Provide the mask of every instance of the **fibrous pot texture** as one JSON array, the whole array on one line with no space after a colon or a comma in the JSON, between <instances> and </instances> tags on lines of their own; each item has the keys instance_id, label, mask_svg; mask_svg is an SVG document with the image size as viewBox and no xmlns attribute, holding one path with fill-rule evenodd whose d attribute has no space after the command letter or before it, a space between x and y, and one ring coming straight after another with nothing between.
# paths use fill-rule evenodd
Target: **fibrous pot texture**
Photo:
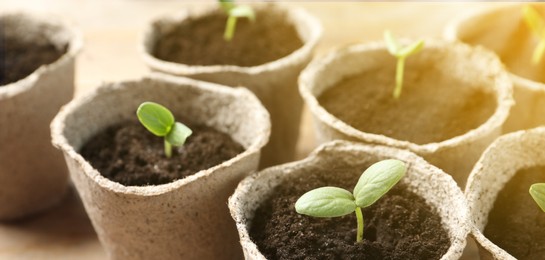
<instances>
[{"instance_id":1,"label":"fibrous pot texture","mask_svg":"<svg viewBox=\"0 0 545 260\"><path fill-rule=\"evenodd\" d=\"M184 10L176 15L162 17L153 21L145 31L140 48L145 63L153 70L175 75L179 75L230 86L242 86L251 90L260 100L271 114L272 130L270 141L263 151L261 166L269 166L293 160L295 153L295 147L298 137L302 105L302 101L297 92L297 76L308 63L321 35L322 30L318 20L301 9L284 7L274 4L257 4L253 6L256 13L256 21L252 23L242 19L238 22L237 31L232 42L225 42L222 38L226 17L217 6L203 10ZM200 64L190 60L186 62L161 59L161 55L157 48L168 49L174 52L187 45L198 44L191 42L198 38L194 34L202 34L206 34L201 44L202 52L216 57L202 57L204 63ZM281 56L274 60L259 60L268 55L273 52ZM237 60L221 60L222 57L231 57L230 53L238 53ZM275 40L270 42L259 39L260 32ZM179 41L166 40L176 34L181 35ZM209 45L214 45L214 49L209 51L205 49ZM218 41L225 44L225 47L217 46ZM217 64L209 64L217 59L220 59ZM249 56L249 61L239 57Z\"/></svg>"},{"instance_id":2,"label":"fibrous pot texture","mask_svg":"<svg viewBox=\"0 0 545 260\"><path fill-rule=\"evenodd\" d=\"M235 259L242 255L236 234L236 229L227 209L227 199L241 179L257 169L261 149L267 141L270 133L269 115L253 94L244 88L229 88L210 83L163 75L153 75L140 80L107 84L73 101L63 108L51 125L54 145L63 151L67 162L71 177L80 195L101 243L111 259ZM244 151L228 161L167 184L144 186L125 186L105 178L79 154L79 149L93 136L104 129L117 123L136 119L136 110L143 101L157 102L194 123L208 126L227 134L244 147Z\"/></svg>"},{"instance_id":3,"label":"fibrous pot texture","mask_svg":"<svg viewBox=\"0 0 545 260\"><path fill-rule=\"evenodd\" d=\"M2 13L0 17L0 73L0 109L0 180L2 184L0 191L0 220L14 219L34 213L49 207L61 200L68 187L68 175L61 153L53 148L50 141L49 123L60 108L72 98L74 90L74 64L76 55L82 47L82 35L67 23L51 17L28 13Z\"/></svg>"},{"instance_id":4,"label":"fibrous pot texture","mask_svg":"<svg viewBox=\"0 0 545 260\"><path fill-rule=\"evenodd\" d=\"M525 22L523 15L523 8L525 4L508 4L471 12L452 21L446 28L444 34L446 39L464 42L471 45L480 45L495 52L506 66L514 84L514 98L516 102L504 126L504 132L510 132L524 129L528 129L545 124L545 117L541 111L545 110L545 76L543 72L545 65L543 61L537 64L532 64L532 54L538 42L538 38L533 33ZM529 3L534 7L545 17L545 5L538 3Z\"/></svg>"},{"instance_id":5,"label":"fibrous pot texture","mask_svg":"<svg viewBox=\"0 0 545 260\"><path fill-rule=\"evenodd\" d=\"M387 51L385 44L379 42L355 45L335 51L324 57L315 59L305 70L299 79L300 91L314 118L314 123L319 143L336 139L343 139L390 146L411 150L453 176L459 185L463 186L468 174L482 152L501 132L501 126L507 117L512 103L512 84L501 63L493 54L481 48L472 48L462 43L450 43L428 39L422 51L406 60L402 95L396 100L392 94L394 86L396 61Z\"/></svg>"},{"instance_id":6,"label":"fibrous pot texture","mask_svg":"<svg viewBox=\"0 0 545 260\"><path fill-rule=\"evenodd\" d=\"M250 231L257 209L270 196L278 185L288 185L284 182L290 178L301 178L317 172L328 172L349 167L363 169L378 161L386 159L397 159L405 162L408 167L407 174L400 180L400 185L405 185L408 190L423 198L436 212L440 217L444 228L447 232L450 246L441 259L458 259L461 255L466 242L466 237L470 229L467 206L466 202L461 191L451 177L414 154L408 151L382 146L374 146L344 141L334 141L320 146L304 160L268 168L243 180L229 200L229 206L232 216L236 222L246 259L265 259L258 247L250 238ZM293 205L286 205L286 207L293 207Z\"/></svg>"},{"instance_id":7,"label":"fibrous pot texture","mask_svg":"<svg viewBox=\"0 0 545 260\"><path fill-rule=\"evenodd\" d=\"M540 179L540 169L544 166L545 152L542 148L545 144L545 128L541 127L525 131L519 131L500 137L488 148L475 166L469 177L465 193L467 198L474 227L471 232L479 247L482 259L515 259L510 253L497 245L482 233L489 222L494 207L499 207L502 201L497 201L500 193L511 181L516 180L521 183L528 178ZM543 222L543 213L535 203L524 203L533 200L527 190L531 187L528 185L520 195L523 200L509 203L516 203L507 206L513 209L503 217L510 219L514 222L523 222L534 223ZM514 235L514 232L526 232L520 229L523 225L504 226L507 236ZM523 246L528 247L527 252L535 257L543 255L539 252L532 252L531 245L527 244ZM530 204L532 208L519 209L523 205ZM521 179L516 177L520 175L529 175ZM534 225L531 229L540 228ZM534 217L528 215L531 211ZM540 182L545 182L542 178Z\"/></svg>"}]
</instances>

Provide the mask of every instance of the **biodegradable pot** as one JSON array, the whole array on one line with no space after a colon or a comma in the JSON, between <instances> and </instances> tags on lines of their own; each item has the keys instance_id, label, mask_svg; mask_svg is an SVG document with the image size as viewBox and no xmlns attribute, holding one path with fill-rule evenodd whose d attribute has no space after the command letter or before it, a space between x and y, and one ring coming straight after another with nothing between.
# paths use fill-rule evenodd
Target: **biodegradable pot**
<instances>
[{"instance_id":1,"label":"biodegradable pot","mask_svg":"<svg viewBox=\"0 0 545 260\"><path fill-rule=\"evenodd\" d=\"M540 127L525 131L520 131L503 136L499 138L489 146L482 156L469 176L465 194L467 198L473 223L473 227L471 233L478 245L481 259L516 259L484 236L483 231L487 224L489 215L497 198L498 194L515 175L520 170L536 166L543 166L545 159L545 151L541 148L545 146L545 128ZM526 189L525 194L530 197Z\"/></svg>"},{"instance_id":2,"label":"biodegradable pot","mask_svg":"<svg viewBox=\"0 0 545 260\"><path fill-rule=\"evenodd\" d=\"M29 75L17 81L0 86L0 146L0 182L3 186L0 190L0 220L9 220L25 216L47 208L60 201L68 187L68 174L61 153L54 149L50 141L49 123L60 108L72 98L74 90L74 76L75 58L82 46L82 35L64 21L29 13L5 13L0 15L1 38L0 45L3 49L6 39L15 40L32 46L51 45L57 50L66 49L63 55L52 63L42 65ZM0 68L9 71L6 64L1 64ZM0 62L6 63L5 56Z\"/></svg>"},{"instance_id":3,"label":"biodegradable pot","mask_svg":"<svg viewBox=\"0 0 545 260\"><path fill-rule=\"evenodd\" d=\"M344 141L333 141L319 147L304 160L269 168L247 178L240 183L235 192L229 199L229 207L231 214L237 225L241 242L246 259L265 259L254 242L250 238L249 231L256 210L262 202L271 195L275 187L281 183L286 176L303 176L318 171L326 172L330 169L346 167L361 167L385 159L398 159L404 161L408 164L408 169L406 174L400 182L407 185L408 189L424 199L439 214L445 229L448 233L451 244L447 252L441 259L458 259L461 255L466 243L466 237L470 230L467 205L466 201L461 191L451 177L414 154L408 151L382 146L374 146Z\"/></svg>"},{"instance_id":4,"label":"biodegradable pot","mask_svg":"<svg viewBox=\"0 0 545 260\"><path fill-rule=\"evenodd\" d=\"M216 15L222 11L216 7L203 10L185 10L177 15L162 17L152 22L145 31L140 48L141 53L146 64L153 70L175 75L179 75L230 86L244 86L251 90L260 100L270 113L272 124L272 131L269 144L264 148L261 163L261 167L273 165L293 160L295 155L295 147L297 142L302 108L302 101L297 92L297 78L302 69L307 65L322 33L320 22L302 9L284 7L274 4L254 5L256 16L256 26L260 24L267 28L281 21L285 22L294 27L303 45L292 53L279 59L255 66L217 65L189 65L161 60L154 56L153 52L159 40L178 26L192 23ZM270 50L261 48L259 51L265 53ZM219 31L217 35L222 35L223 31ZM244 41L252 41L252 39L244 39ZM220 28L223 29L224 19Z\"/></svg>"},{"instance_id":5,"label":"biodegradable pot","mask_svg":"<svg viewBox=\"0 0 545 260\"><path fill-rule=\"evenodd\" d=\"M322 58L314 60L303 72L299 80L301 93L313 116L318 142L341 139L391 146L410 150L452 175L458 184L463 187L468 174L482 152L501 132L501 126L508 115L512 102L512 84L498 59L491 53L481 48L471 48L467 45L433 40L427 40L425 48L419 53L407 59L405 67L405 75L403 91L400 98L396 100L392 97L396 63L395 58L390 55L382 42L354 45L331 53ZM340 114L334 116L319 100L320 96L330 90L334 91L341 88L340 97L332 99ZM368 129L360 130L338 116L353 121L360 120L359 125ZM453 133L450 129L462 123L466 126ZM466 125L465 119L475 115L479 116ZM362 117L373 117L372 121L361 121ZM338 86L351 84L347 91ZM437 135L436 139L431 139L430 134ZM488 106L481 105L488 101ZM380 103L390 104L385 106Z\"/></svg>"},{"instance_id":6,"label":"biodegradable pot","mask_svg":"<svg viewBox=\"0 0 545 260\"><path fill-rule=\"evenodd\" d=\"M241 179L258 168L260 150L267 142L270 132L269 115L254 95L246 89L221 87L215 84L162 75L153 75L144 79L104 85L85 96L79 97L64 107L51 124L53 144L63 151L72 178L102 245L111 259L235 259L243 254L238 243L235 226L228 213L227 199ZM105 178L86 161L78 152L84 143L100 131L116 123L137 118L134 111L144 101L155 101L183 114L197 124L204 124L226 133L245 148L244 152L221 164L167 184L151 186L125 186Z\"/></svg>"},{"instance_id":7,"label":"biodegradable pot","mask_svg":"<svg viewBox=\"0 0 545 260\"><path fill-rule=\"evenodd\" d=\"M473 45L480 45L494 51L500 58L506 66L514 84L514 99L516 103L504 125L504 132L510 132L524 129L528 129L545 124L545 115L540 112L545 110L545 77L543 73L545 66L543 61L537 65L532 64L531 58L534 48L537 44L537 40L523 20L522 9L524 4L509 4L469 13L454 20L445 28L444 37L450 40L458 40ZM545 5L533 3L532 6L536 7L542 14L545 10Z\"/></svg>"}]
</instances>

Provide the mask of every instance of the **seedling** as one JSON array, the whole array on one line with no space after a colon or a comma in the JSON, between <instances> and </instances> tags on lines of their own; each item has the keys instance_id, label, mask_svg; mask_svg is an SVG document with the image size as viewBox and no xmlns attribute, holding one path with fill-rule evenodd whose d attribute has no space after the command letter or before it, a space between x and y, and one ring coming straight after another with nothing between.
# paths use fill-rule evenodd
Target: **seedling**
<instances>
[{"instance_id":1,"label":"seedling","mask_svg":"<svg viewBox=\"0 0 545 260\"><path fill-rule=\"evenodd\" d=\"M545 212L545 183L537 183L530 186L529 192L532 197L541 209L541 210Z\"/></svg>"},{"instance_id":2,"label":"seedling","mask_svg":"<svg viewBox=\"0 0 545 260\"><path fill-rule=\"evenodd\" d=\"M159 104L152 102L143 102L138 108L136 113L139 120L145 128L155 135L160 137L164 137L164 151L167 158L172 157L172 146L182 146L188 137L192 134L192 130L185 125L179 122L176 122L172 113L165 107Z\"/></svg>"},{"instance_id":3,"label":"seedling","mask_svg":"<svg viewBox=\"0 0 545 260\"><path fill-rule=\"evenodd\" d=\"M343 216L355 212L357 219L357 234L356 241L361 242L363 238L364 223L362 209L373 204L394 186L404 175L406 171L406 167L404 163L398 160L390 159L378 162L372 165L362 173L352 193L344 189L336 187L323 187L312 190L306 193L299 198L295 204L295 208L297 213L316 217L327 218Z\"/></svg>"},{"instance_id":4,"label":"seedling","mask_svg":"<svg viewBox=\"0 0 545 260\"><path fill-rule=\"evenodd\" d=\"M229 42L234 36L237 20L239 18L244 17L248 18L252 23L255 19L255 14L253 10L250 6L246 5L237 5L231 0L218 0L221 7L225 12L228 16L224 33L224 39Z\"/></svg>"},{"instance_id":5,"label":"seedling","mask_svg":"<svg viewBox=\"0 0 545 260\"><path fill-rule=\"evenodd\" d=\"M390 31L385 31L384 36L388 51L392 55L397 58L396 74L395 79L395 83L396 83L393 95L395 99L398 99L401 94L403 82L403 76L405 60L411 55L418 53L424 46L424 41L420 40L407 46L403 47L399 45L397 41L393 36Z\"/></svg>"},{"instance_id":6,"label":"seedling","mask_svg":"<svg viewBox=\"0 0 545 260\"><path fill-rule=\"evenodd\" d=\"M534 50L532 56L532 64L538 64L541 60L545 52L545 22L537 10L533 7L529 5L525 5L523 8L523 16L526 23L533 33L535 37L537 37L539 41Z\"/></svg>"}]
</instances>

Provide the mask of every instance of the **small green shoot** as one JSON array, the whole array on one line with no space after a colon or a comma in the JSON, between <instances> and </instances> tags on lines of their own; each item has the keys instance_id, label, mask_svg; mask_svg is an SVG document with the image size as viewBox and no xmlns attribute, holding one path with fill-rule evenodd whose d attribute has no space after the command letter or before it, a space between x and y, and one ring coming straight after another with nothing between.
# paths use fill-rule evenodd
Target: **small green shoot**
<instances>
[{"instance_id":1,"label":"small green shoot","mask_svg":"<svg viewBox=\"0 0 545 260\"><path fill-rule=\"evenodd\" d=\"M414 43L404 47L400 46L397 41L393 36L390 31L386 30L384 34L384 38L387 46L387 48L390 54L397 58L396 74L395 81L396 83L393 95L395 99L399 98L401 94L403 82L403 78L404 66L406 58L410 56L419 52L424 46L424 41L420 40Z\"/></svg>"},{"instance_id":2,"label":"small green shoot","mask_svg":"<svg viewBox=\"0 0 545 260\"><path fill-rule=\"evenodd\" d=\"M529 192L532 197L541 209L541 210L545 212L545 183L537 183L530 186Z\"/></svg>"},{"instance_id":3,"label":"small green shoot","mask_svg":"<svg viewBox=\"0 0 545 260\"><path fill-rule=\"evenodd\" d=\"M361 242L363 238L364 223L362 209L373 204L394 186L404 175L406 171L406 167L404 163L398 160L391 159L378 162L372 165L362 173L352 193L344 189L336 187L323 187L312 190L302 195L295 204L296 213L317 217L326 218L343 216L355 212L357 219L357 232L356 241Z\"/></svg>"},{"instance_id":4,"label":"small green shoot","mask_svg":"<svg viewBox=\"0 0 545 260\"><path fill-rule=\"evenodd\" d=\"M228 16L224 33L224 39L227 41L231 41L234 35L237 21L238 18L245 17L251 21L255 21L255 13L251 7L247 5L237 5L231 0L218 0L221 7L225 12Z\"/></svg>"},{"instance_id":5,"label":"small green shoot","mask_svg":"<svg viewBox=\"0 0 545 260\"><path fill-rule=\"evenodd\" d=\"M172 156L172 146L182 146L188 137L192 134L192 130L185 125L179 122L176 122L172 113L165 107L159 104L152 102L143 102L138 108L136 113L139 120L145 128L153 134L160 137L164 137L164 149L166 157L169 158Z\"/></svg>"},{"instance_id":6,"label":"small green shoot","mask_svg":"<svg viewBox=\"0 0 545 260\"><path fill-rule=\"evenodd\" d=\"M535 8L530 5L525 5L523 8L523 16L526 23L533 33L539 40L538 44L534 49L532 56L532 62L534 65L539 64L545 52L545 22L543 18Z\"/></svg>"}]
</instances>

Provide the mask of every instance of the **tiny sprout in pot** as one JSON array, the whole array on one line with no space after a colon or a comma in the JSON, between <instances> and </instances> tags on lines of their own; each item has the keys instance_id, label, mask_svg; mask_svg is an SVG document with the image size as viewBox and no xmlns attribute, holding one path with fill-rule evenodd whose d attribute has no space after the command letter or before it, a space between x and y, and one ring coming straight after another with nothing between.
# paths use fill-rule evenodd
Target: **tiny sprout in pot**
<instances>
[{"instance_id":1,"label":"tiny sprout in pot","mask_svg":"<svg viewBox=\"0 0 545 260\"><path fill-rule=\"evenodd\" d=\"M539 41L534 50L532 54L532 62L534 65L538 64L541 60L545 51L545 21L536 9L530 5L525 5L523 8L523 16L526 23L534 35Z\"/></svg>"},{"instance_id":2,"label":"tiny sprout in pot","mask_svg":"<svg viewBox=\"0 0 545 260\"><path fill-rule=\"evenodd\" d=\"M537 183L530 186L529 192L532 197L541 209L542 210L545 212L545 183Z\"/></svg>"},{"instance_id":3,"label":"tiny sprout in pot","mask_svg":"<svg viewBox=\"0 0 545 260\"><path fill-rule=\"evenodd\" d=\"M416 42L404 47L400 46L396 39L393 36L390 31L385 31L384 37L388 50L390 54L397 58L396 75L395 79L396 85L393 94L394 98L398 99L401 94L402 87L403 81L403 76L404 66L406 58L410 56L419 52L424 46L424 41L420 40Z\"/></svg>"},{"instance_id":4,"label":"tiny sprout in pot","mask_svg":"<svg viewBox=\"0 0 545 260\"><path fill-rule=\"evenodd\" d=\"M404 163L398 160L391 159L381 161L374 164L364 171L358 181L352 193L344 189L336 187L323 187L312 190L306 193L299 198L295 204L295 208L298 213L315 217L327 218L343 216L355 212L357 219L357 236L356 241L361 242L363 237L364 223L362 209L373 204L393 187L404 175L407 169Z\"/></svg>"},{"instance_id":5,"label":"tiny sprout in pot","mask_svg":"<svg viewBox=\"0 0 545 260\"><path fill-rule=\"evenodd\" d=\"M224 39L229 42L233 37L235 32L236 26L237 18L242 17L246 17L251 21L255 21L255 13L251 7L247 5L237 5L231 0L218 0L221 7L225 12L228 16L224 33Z\"/></svg>"},{"instance_id":6,"label":"tiny sprout in pot","mask_svg":"<svg viewBox=\"0 0 545 260\"><path fill-rule=\"evenodd\" d=\"M164 137L164 149L166 157L169 158L172 156L172 146L182 146L188 137L192 134L192 130L185 125L179 122L176 122L172 113L165 107L159 104L152 102L143 102L138 108L136 113L139 120L145 128L155 135L160 137Z\"/></svg>"}]
</instances>

